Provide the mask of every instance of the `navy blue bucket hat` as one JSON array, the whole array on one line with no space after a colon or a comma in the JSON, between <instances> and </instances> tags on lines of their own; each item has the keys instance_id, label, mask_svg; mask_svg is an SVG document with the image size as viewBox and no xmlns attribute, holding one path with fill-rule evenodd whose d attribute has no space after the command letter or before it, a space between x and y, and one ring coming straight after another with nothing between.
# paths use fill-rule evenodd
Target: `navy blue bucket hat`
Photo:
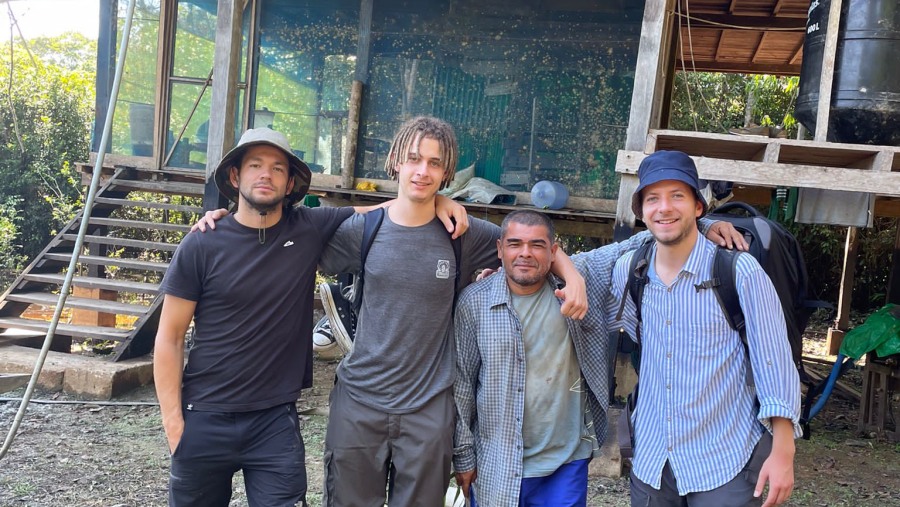
<instances>
[{"instance_id":1,"label":"navy blue bucket hat","mask_svg":"<svg viewBox=\"0 0 900 507\"><path fill-rule=\"evenodd\" d=\"M643 189L660 181L673 180L685 183L693 190L697 199L702 205L703 209L701 217L707 213L708 205L700 191L700 184L697 170L693 160L685 153L678 151L667 151L663 150L654 153L646 157L641 163L638 170L639 185L632 196L632 209L637 219L642 219L642 202L641 193Z\"/></svg>"}]
</instances>

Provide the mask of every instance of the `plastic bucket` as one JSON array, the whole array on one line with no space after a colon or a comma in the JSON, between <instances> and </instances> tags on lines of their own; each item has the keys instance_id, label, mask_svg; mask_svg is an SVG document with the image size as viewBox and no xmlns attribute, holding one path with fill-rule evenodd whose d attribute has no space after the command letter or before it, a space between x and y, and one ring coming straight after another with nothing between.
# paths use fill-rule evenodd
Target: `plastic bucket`
<instances>
[{"instance_id":1,"label":"plastic bucket","mask_svg":"<svg viewBox=\"0 0 900 507\"><path fill-rule=\"evenodd\" d=\"M531 199L534 206L541 209L560 209L565 207L568 197L568 190L563 184L553 181L543 180L536 183L531 190Z\"/></svg>"}]
</instances>

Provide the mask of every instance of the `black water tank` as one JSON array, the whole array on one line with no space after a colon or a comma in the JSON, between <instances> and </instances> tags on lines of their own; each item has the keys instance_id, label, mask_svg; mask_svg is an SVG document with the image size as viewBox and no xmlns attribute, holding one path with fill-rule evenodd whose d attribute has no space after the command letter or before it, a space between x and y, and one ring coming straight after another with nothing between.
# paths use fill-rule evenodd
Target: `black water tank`
<instances>
[{"instance_id":1,"label":"black water tank","mask_svg":"<svg viewBox=\"0 0 900 507\"><path fill-rule=\"evenodd\" d=\"M900 146L900 0L843 0L830 111L828 140L836 142ZM806 37L804 43L799 94L795 114L796 118L811 131L815 132L822 61L831 0L813 0L809 10Z\"/></svg>"}]
</instances>

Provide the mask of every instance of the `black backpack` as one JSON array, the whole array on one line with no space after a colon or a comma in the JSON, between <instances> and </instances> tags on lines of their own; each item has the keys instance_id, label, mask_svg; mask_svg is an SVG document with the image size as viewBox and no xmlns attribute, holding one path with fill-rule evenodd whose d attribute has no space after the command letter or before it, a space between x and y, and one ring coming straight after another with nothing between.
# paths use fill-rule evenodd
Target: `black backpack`
<instances>
[{"instance_id":1,"label":"black backpack","mask_svg":"<svg viewBox=\"0 0 900 507\"><path fill-rule=\"evenodd\" d=\"M802 381L808 384L809 380L802 367L802 335L814 310L818 308L833 308L828 302L808 299L808 276L800 247L795 237L781 225L765 217L754 208L744 203L734 202L723 205L707 216L711 219L730 222L745 238L749 245L749 254L755 258L770 278L781 303L786 323L787 335L795 365ZM745 320L735 284L735 265L741 252L718 247L713 261L712 278L701 283L698 289L707 288L714 290L718 302L730 326L739 333L746 352L749 357L749 348L746 337ZM648 281L647 269L650 261L650 249L653 242L644 244L636 250L630 264L625 288L626 292L635 305L638 323L634 348L629 348L630 341L619 335L619 350L631 353L636 371L640 368L641 318L641 306L644 287ZM637 387L626 402L626 410L621 417L625 418L630 430L630 413L636 407ZM624 293L616 319L620 319L625 303ZM625 457L632 450L620 442ZM804 419L804 436L808 438L808 424ZM803 413L808 414L808 396ZM746 216L736 215L733 211L742 211ZM752 375L748 375L748 385L752 385ZM625 428L620 424L620 432Z\"/></svg>"},{"instance_id":2,"label":"black backpack","mask_svg":"<svg viewBox=\"0 0 900 507\"><path fill-rule=\"evenodd\" d=\"M787 334L795 364L803 379L802 354L802 336L811 315L817 308L833 308L826 302L808 298L808 276L803 256L796 238L781 225L765 217L754 208L744 203L732 202L721 206L707 216L713 220L727 221L743 234L749 245L749 254L755 258L772 281L781 303L786 322ZM745 322L735 286L734 267L741 252L719 248L716 253L711 280L701 283L702 288L712 288L731 327L739 332L746 349ZM641 319L641 303L643 288L647 281L646 269L649 259L651 242L645 244L636 251L632 259L626 289L635 305L639 323ZM738 215L735 211L743 212L746 216ZM640 343L639 331L636 340ZM624 306L624 299L618 314Z\"/></svg>"}]
</instances>

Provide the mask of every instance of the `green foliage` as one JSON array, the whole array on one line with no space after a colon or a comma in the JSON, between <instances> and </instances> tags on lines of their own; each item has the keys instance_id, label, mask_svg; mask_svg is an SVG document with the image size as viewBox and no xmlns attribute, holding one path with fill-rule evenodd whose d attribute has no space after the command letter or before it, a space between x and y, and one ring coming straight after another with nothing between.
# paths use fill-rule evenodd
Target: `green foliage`
<instances>
[{"instance_id":1,"label":"green foliage","mask_svg":"<svg viewBox=\"0 0 900 507\"><path fill-rule=\"evenodd\" d=\"M2 213L8 223L4 230L13 234L0 244L0 265L8 269L19 269L24 261L38 253L61 225L70 220L74 210L81 206L81 187L73 163L87 160L94 93L94 73L86 70L91 64L77 61L94 50L86 39L65 35L54 39L38 39L31 42L33 61L21 44L15 44L0 57L0 170L0 203L4 203Z\"/></svg>"},{"instance_id":2,"label":"green foliage","mask_svg":"<svg viewBox=\"0 0 900 507\"><path fill-rule=\"evenodd\" d=\"M790 138L796 135L797 123L792 113L798 91L799 77L789 77L701 72L678 72L675 79L669 127L678 130L689 130L724 133L729 129L745 126L745 115L748 102L752 102L750 123L763 126L783 126Z\"/></svg>"},{"instance_id":3,"label":"green foliage","mask_svg":"<svg viewBox=\"0 0 900 507\"><path fill-rule=\"evenodd\" d=\"M96 61L97 45L96 41L86 38L83 34L75 32L68 32L56 37L41 37L29 41L29 49L34 56L45 64L54 66L84 75L93 75L96 71Z\"/></svg>"}]
</instances>

